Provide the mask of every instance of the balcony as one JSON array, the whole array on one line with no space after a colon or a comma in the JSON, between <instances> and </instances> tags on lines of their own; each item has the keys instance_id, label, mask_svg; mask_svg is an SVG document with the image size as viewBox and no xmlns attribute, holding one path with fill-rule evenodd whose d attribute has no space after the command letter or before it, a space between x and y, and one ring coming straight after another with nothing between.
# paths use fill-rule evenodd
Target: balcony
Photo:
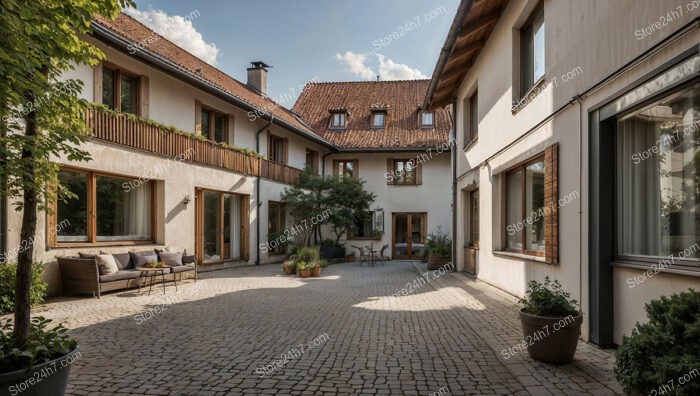
<instances>
[{"instance_id":1,"label":"balcony","mask_svg":"<svg viewBox=\"0 0 700 396\"><path fill-rule=\"evenodd\" d=\"M197 138L191 134L173 131L137 118L131 115L117 114L99 109L92 108L87 111L86 122L93 134L92 138L169 158L173 158L188 154L182 162L190 162L219 168L249 176L260 176L270 180L288 184L295 184L302 170L260 158L255 155L219 145L213 142Z\"/></svg>"}]
</instances>

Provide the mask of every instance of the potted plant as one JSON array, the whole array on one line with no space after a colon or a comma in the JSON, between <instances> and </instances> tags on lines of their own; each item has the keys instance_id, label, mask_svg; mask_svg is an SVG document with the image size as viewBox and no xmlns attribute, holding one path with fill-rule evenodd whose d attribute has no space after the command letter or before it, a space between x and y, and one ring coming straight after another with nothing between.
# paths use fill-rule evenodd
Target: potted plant
<instances>
[{"instance_id":1,"label":"potted plant","mask_svg":"<svg viewBox=\"0 0 700 396\"><path fill-rule=\"evenodd\" d=\"M451 259L452 251L452 243L445 233L443 233L439 225L437 229L434 233L429 234L424 249L423 254L427 256L428 270L436 270L449 264Z\"/></svg>"},{"instance_id":2,"label":"potted plant","mask_svg":"<svg viewBox=\"0 0 700 396\"><path fill-rule=\"evenodd\" d=\"M311 276L311 271L312 267L306 262L303 261L298 263L296 267L297 273L303 278L307 278Z\"/></svg>"},{"instance_id":3,"label":"potted plant","mask_svg":"<svg viewBox=\"0 0 700 396\"><path fill-rule=\"evenodd\" d=\"M681 378L696 375L700 366L700 342L698 342L698 324L700 308L700 292L690 289L686 292L665 296L651 301L644 306L649 320L643 324L637 323L629 336L624 336L621 344L616 352L615 376L627 394L638 395L660 395L667 394L700 395L700 382L697 378L691 381L687 381L673 390L669 388L669 384L673 384Z\"/></svg>"},{"instance_id":4,"label":"potted plant","mask_svg":"<svg viewBox=\"0 0 700 396\"><path fill-rule=\"evenodd\" d=\"M328 260L337 259L341 259L345 257L345 247L336 240L328 238L321 241L320 253L323 258Z\"/></svg>"},{"instance_id":5,"label":"potted plant","mask_svg":"<svg viewBox=\"0 0 700 396\"><path fill-rule=\"evenodd\" d=\"M311 276L314 277L320 277L321 272L321 268L320 263L316 262L310 264L311 266Z\"/></svg>"},{"instance_id":6,"label":"potted plant","mask_svg":"<svg viewBox=\"0 0 700 396\"><path fill-rule=\"evenodd\" d=\"M374 230L370 233L370 237L375 240L380 240L382 239L383 233L381 230Z\"/></svg>"},{"instance_id":7,"label":"potted plant","mask_svg":"<svg viewBox=\"0 0 700 396\"><path fill-rule=\"evenodd\" d=\"M519 300L523 307L520 311L520 318L524 337L527 344L528 353L533 359L547 363L560 364L571 362L575 354L581 329L582 317L577 301L571 298L569 293L565 292L558 280L552 281L546 276L544 282L530 281L526 292L526 297Z\"/></svg>"},{"instance_id":8,"label":"potted plant","mask_svg":"<svg viewBox=\"0 0 700 396\"><path fill-rule=\"evenodd\" d=\"M346 262L354 262L355 260L355 254L353 253L351 253L346 255Z\"/></svg>"},{"instance_id":9,"label":"potted plant","mask_svg":"<svg viewBox=\"0 0 700 396\"><path fill-rule=\"evenodd\" d=\"M291 275L295 274L295 270L296 268L295 263L291 260L287 260L283 262L283 268L285 275Z\"/></svg>"}]
</instances>

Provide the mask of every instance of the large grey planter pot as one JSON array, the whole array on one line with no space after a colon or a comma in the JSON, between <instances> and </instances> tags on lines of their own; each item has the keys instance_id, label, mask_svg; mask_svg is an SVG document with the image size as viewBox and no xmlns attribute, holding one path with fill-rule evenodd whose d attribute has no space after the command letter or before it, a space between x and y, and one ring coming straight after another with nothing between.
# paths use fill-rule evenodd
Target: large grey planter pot
<instances>
[{"instance_id":1,"label":"large grey planter pot","mask_svg":"<svg viewBox=\"0 0 700 396\"><path fill-rule=\"evenodd\" d=\"M547 363L558 364L564 364L572 361L576 351L582 322L582 315L573 317L573 320L565 320L565 318L554 318L531 315L520 310L520 318L525 342L528 344L527 349L528 353L533 359ZM534 339L537 334L537 340Z\"/></svg>"},{"instance_id":2,"label":"large grey planter pot","mask_svg":"<svg viewBox=\"0 0 700 396\"><path fill-rule=\"evenodd\" d=\"M25 369L7 373L0 374L0 396L63 396L67 386L72 363L80 356L77 348L68 354L61 357L34 367L30 369Z\"/></svg>"},{"instance_id":3,"label":"large grey planter pot","mask_svg":"<svg viewBox=\"0 0 700 396\"><path fill-rule=\"evenodd\" d=\"M345 259L345 247L320 247L320 253L321 257L327 260L338 259Z\"/></svg>"}]
</instances>

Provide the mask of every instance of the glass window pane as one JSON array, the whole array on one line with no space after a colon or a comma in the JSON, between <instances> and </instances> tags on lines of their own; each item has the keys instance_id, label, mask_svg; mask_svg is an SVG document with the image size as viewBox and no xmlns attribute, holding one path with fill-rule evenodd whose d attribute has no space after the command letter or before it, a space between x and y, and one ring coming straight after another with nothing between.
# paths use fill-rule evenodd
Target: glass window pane
<instances>
[{"instance_id":1,"label":"glass window pane","mask_svg":"<svg viewBox=\"0 0 700 396\"><path fill-rule=\"evenodd\" d=\"M136 79L124 74L121 74L121 111L125 113L137 114L136 83Z\"/></svg>"},{"instance_id":2,"label":"glass window pane","mask_svg":"<svg viewBox=\"0 0 700 396\"><path fill-rule=\"evenodd\" d=\"M380 127L384 125L384 121L385 115L382 113L374 113L373 116L373 122L372 126L375 127Z\"/></svg>"},{"instance_id":3,"label":"glass window pane","mask_svg":"<svg viewBox=\"0 0 700 396\"><path fill-rule=\"evenodd\" d=\"M56 222L57 226L57 242L84 242L88 241L87 225L88 215L88 175L84 173L61 171L59 174L59 183L76 196L65 201L59 200L57 204Z\"/></svg>"},{"instance_id":4,"label":"glass window pane","mask_svg":"<svg viewBox=\"0 0 700 396\"><path fill-rule=\"evenodd\" d=\"M541 12L533 21L533 73L534 71L533 82L537 81L544 76L545 70L545 33L544 16Z\"/></svg>"},{"instance_id":5,"label":"glass window pane","mask_svg":"<svg viewBox=\"0 0 700 396\"><path fill-rule=\"evenodd\" d=\"M225 142L224 125L224 117L220 115L216 114L214 116L214 140L217 142Z\"/></svg>"},{"instance_id":6,"label":"glass window pane","mask_svg":"<svg viewBox=\"0 0 700 396\"><path fill-rule=\"evenodd\" d=\"M97 177L96 211L97 241L126 241L151 240L151 183L144 183L133 189L124 179L118 179L101 176Z\"/></svg>"},{"instance_id":7,"label":"glass window pane","mask_svg":"<svg viewBox=\"0 0 700 396\"><path fill-rule=\"evenodd\" d=\"M478 115L477 111L478 107L478 101L477 103L478 97L476 92L471 98L470 103L470 134L469 136L470 140L474 140L478 135Z\"/></svg>"},{"instance_id":8,"label":"glass window pane","mask_svg":"<svg viewBox=\"0 0 700 396\"><path fill-rule=\"evenodd\" d=\"M224 194L224 202L223 225L224 241L223 258L231 258L231 239L232 231L231 227L232 221L232 212L231 212L233 200L231 194Z\"/></svg>"},{"instance_id":9,"label":"glass window pane","mask_svg":"<svg viewBox=\"0 0 700 396\"><path fill-rule=\"evenodd\" d=\"M521 95L525 94L534 84L534 41L532 25L529 25L521 31L521 88Z\"/></svg>"},{"instance_id":10,"label":"glass window pane","mask_svg":"<svg viewBox=\"0 0 700 396\"><path fill-rule=\"evenodd\" d=\"M203 223L204 245L204 261L215 261L221 259L221 243L220 239L221 231L221 215L219 199L221 193L211 192L203 192L204 209Z\"/></svg>"},{"instance_id":11,"label":"glass window pane","mask_svg":"<svg viewBox=\"0 0 700 396\"><path fill-rule=\"evenodd\" d=\"M536 251L544 251L544 161L541 161L531 165L526 168L526 189L525 202L526 206L525 211L529 219L525 222L526 242L525 250Z\"/></svg>"},{"instance_id":12,"label":"glass window pane","mask_svg":"<svg viewBox=\"0 0 700 396\"><path fill-rule=\"evenodd\" d=\"M695 260L700 259L700 250L696 244L700 236L700 144L697 131L700 127L700 83L664 99L619 121L617 127L617 170L619 179L617 213L619 254L661 257L673 255L677 258Z\"/></svg>"},{"instance_id":13,"label":"glass window pane","mask_svg":"<svg viewBox=\"0 0 700 396\"><path fill-rule=\"evenodd\" d=\"M207 138L208 140L210 137L210 112L205 110L204 109L201 113L201 135Z\"/></svg>"},{"instance_id":14,"label":"glass window pane","mask_svg":"<svg viewBox=\"0 0 700 396\"><path fill-rule=\"evenodd\" d=\"M422 113L421 120L422 125L427 126L433 125L433 113Z\"/></svg>"},{"instance_id":15,"label":"glass window pane","mask_svg":"<svg viewBox=\"0 0 700 396\"><path fill-rule=\"evenodd\" d=\"M115 73L113 69L103 68L102 77L102 104L113 110L115 109L115 84L114 86Z\"/></svg>"},{"instance_id":16,"label":"glass window pane","mask_svg":"<svg viewBox=\"0 0 700 396\"><path fill-rule=\"evenodd\" d=\"M507 212L506 219L507 249L522 250L523 230L521 226L523 218L522 203L523 194L522 187L522 171L518 171L507 176Z\"/></svg>"}]
</instances>

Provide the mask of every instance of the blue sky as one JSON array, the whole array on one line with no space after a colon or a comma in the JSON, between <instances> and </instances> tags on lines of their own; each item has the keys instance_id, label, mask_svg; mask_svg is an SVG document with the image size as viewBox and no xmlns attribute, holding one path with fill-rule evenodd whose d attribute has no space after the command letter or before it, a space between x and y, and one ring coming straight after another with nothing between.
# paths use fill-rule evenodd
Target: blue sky
<instances>
[{"instance_id":1,"label":"blue sky","mask_svg":"<svg viewBox=\"0 0 700 396\"><path fill-rule=\"evenodd\" d=\"M310 81L356 81L374 79L379 74L383 80L428 77L432 74L439 53L460 0L357 0L351 1L329 0L265 0L231 1L137 0L137 10L131 14L164 35L240 81L246 82L246 69L252 60L261 60L274 67L269 72L268 95L290 108L304 84Z\"/></svg>"}]
</instances>

